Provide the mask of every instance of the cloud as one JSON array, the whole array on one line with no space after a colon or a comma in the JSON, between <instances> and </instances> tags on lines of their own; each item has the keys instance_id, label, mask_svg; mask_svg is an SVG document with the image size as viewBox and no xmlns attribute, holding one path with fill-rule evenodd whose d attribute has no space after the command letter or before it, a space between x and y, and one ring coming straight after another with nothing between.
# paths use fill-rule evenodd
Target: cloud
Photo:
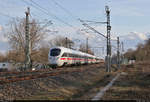
<instances>
[{"instance_id":1,"label":"cloud","mask_svg":"<svg viewBox=\"0 0 150 102\"><path fill-rule=\"evenodd\" d=\"M141 38L141 40L147 40L148 39L145 34L139 33L136 34L140 37L138 38Z\"/></svg>"},{"instance_id":2,"label":"cloud","mask_svg":"<svg viewBox=\"0 0 150 102\"><path fill-rule=\"evenodd\" d=\"M3 28L0 24L0 42L8 42L8 40L4 35L2 31L3 29Z\"/></svg>"},{"instance_id":3,"label":"cloud","mask_svg":"<svg viewBox=\"0 0 150 102\"><path fill-rule=\"evenodd\" d=\"M132 31L134 32L130 32L126 35L120 36L120 41L125 43L124 44L125 51L128 51L126 50L130 48L135 49L137 45L137 44L141 43L145 43L143 42L148 39L150 34L147 32L140 32Z\"/></svg>"},{"instance_id":4,"label":"cloud","mask_svg":"<svg viewBox=\"0 0 150 102\"><path fill-rule=\"evenodd\" d=\"M113 40L117 40L117 37L112 35L111 38Z\"/></svg>"},{"instance_id":5,"label":"cloud","mask_svg":"<svg viewBox=\"0 0 150 102\"><path fill-rule=\"evenodd\" d=\"M131 40L137 39L133 36L129 36L128 38Z\"/></svg>"},{"instance_id":6,"label":"cloud","mask_svg":"<svg viewBox=\"0 0 150 102\"><path fill-rule=\"evenodd\" d=\"M79 33L84 35L86 37L91 38L95 38L96 36L90 32L88 32L80 31Z\"/></svg>"},{"instance_id":7,"label":"cloud","mask_svg":"<svg viewBox=\"0 0 150 102\"><path fill-rule=\"evenodd\" d=\"M0 26L0 31L2 31L2 29L3 29L1 25Z\"/></svg>"},{"instance_id":8,"label":"cloud","mask_svg":"<svg viewBox=\"0 0 150 102\"><path fill-rule=\"evenodd\" d=\"M8 40L1 32L0 34L1 38L0 36L0 42L8 42Z\"/></svg>"},{"instance_id":9,"label":"cloud","mask_svg":"<svg viewBox=\"0 0 150 102\"><path fill-rule=\"evenodd\" d=\"M77 26L73 28L65 26L60 26L62 27L55 27L55 28L58 32L54 34L48 34L48 36L44 39L47 41L54 38L55 37L60 35L61 36L67 37L71 39L73 38L84 39L82 38L87 38L87 37L91 39L92 39L96 38L97 34L96 34L90 30L88 30L84 31L84 29L82 32L82 26Z\"/></svg>"},{"instance_id":10,"label":"cloud","mask_svg":"<svg viewBox=\"0 0 150 102\"><path fill-rule=\"evenodd\" d=\"M147 40L148 38L146 35L146 33L133 32L130 32L130 34L135 34L131 37L129 37L133 39L137 37L133 37L136 36L140 39L143 40Z\"/></svg>"}]
</instances>

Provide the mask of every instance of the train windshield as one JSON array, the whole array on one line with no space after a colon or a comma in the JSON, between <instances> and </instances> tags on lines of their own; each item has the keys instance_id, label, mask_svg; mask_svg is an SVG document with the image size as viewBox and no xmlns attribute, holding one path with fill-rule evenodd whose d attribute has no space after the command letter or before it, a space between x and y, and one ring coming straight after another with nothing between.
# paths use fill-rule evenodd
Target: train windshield
<instances>
[{"instance_id":1,"label":"train windshield","mask_svg":"<svg viewBox=\"0 0 150 102\"><path fill-rule=\"evenodd\" d=\"M61 50L57 48L53 49L52 48L50 55L51 56L58 56L60 54Z\"/></svg>"}]
</instances>

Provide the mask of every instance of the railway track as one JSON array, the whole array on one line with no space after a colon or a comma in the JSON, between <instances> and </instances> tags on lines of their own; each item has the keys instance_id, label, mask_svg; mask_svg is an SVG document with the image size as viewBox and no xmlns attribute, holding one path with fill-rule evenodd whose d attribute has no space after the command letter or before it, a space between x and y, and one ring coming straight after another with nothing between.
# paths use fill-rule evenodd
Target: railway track
<instances>
[{"instance_id":1,"label":"railway track","mask_svg":"<svg viewBox=\"0 0 150 102\"><path fill-rule=\"evenodd\" d=\"M53 69L49 69L34 71L18 72L1 72L0 75L0 82L1 86L3 84L15 82L20 81L29 80L34 79L47 77L51 76L55 76L59 74L65 74L73 72L81 72L85 70L86 70L86 67L85 69L82 65L81 68L77 68L73 67L74 68L67 67L63 68L65 67L55 69L51 70Z\"/></svg>"},{"instance_id":2,"label":"railway track","mask_svg":"<svg viewBox=\"0 0 150 102\"><path fill-rule=\"evenodd\" d=\"M10 76L23 75L35 73L46 72L47 71L51 71L53 69L40 69L42 70L29 71L21 71L23 72L16 71L4 72L0 72L0 77L5 77L8 76L6 77Z\"/></svg>"}]
</instances>

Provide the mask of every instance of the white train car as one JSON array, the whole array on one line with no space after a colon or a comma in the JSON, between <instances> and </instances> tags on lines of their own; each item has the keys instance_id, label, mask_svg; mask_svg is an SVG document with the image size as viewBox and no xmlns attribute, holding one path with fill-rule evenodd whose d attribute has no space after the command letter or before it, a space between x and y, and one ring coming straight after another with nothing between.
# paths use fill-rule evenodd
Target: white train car
<instances>
[{"instance_id":1,"label":"white train car","mask_svg":"<svg viewBox=\"0 0 150 102\"><path fill-rule=\"evenodd\" d=\"M48 56L49 63L54 67L57 66L70 65L83 64L94 63L98 63L100 60L98 57L85 53L78 51L63 47L54 47L50 49Z\"/></svg>"}]
</instances>

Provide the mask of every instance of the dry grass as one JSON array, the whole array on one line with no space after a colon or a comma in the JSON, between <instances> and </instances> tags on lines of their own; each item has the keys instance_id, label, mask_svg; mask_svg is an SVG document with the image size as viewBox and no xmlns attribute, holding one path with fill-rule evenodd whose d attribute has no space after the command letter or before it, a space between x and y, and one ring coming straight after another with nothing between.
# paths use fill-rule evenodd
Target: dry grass
<instances>
[{"instance_id":1,"label":"dry grass","mask_svg":"<svg viewBox=\"0 0 150 102\"><path fill-rule=\"evenodd\" d=\"M78 68L82 70L81 72L77 72L65 73L55 76L48 77L31 80L30 81L18 82L14 84L11 84L4 86L5 90L0 90L0 98L2 95L8 98L19 100L19 99L30 100L89 100L93 98L99 91L99 90L103 88L115 77L118 72L125 72L128 74L121 75L117 81L114 84L105 94L103 98L104 99L108 100L112 100L129 99L142 99L146 100L150 99L150 91L149 93L150 87L150 65L141 64L122 66L122 68L117 71L116 72L116 68L112 69L114 71L110 73L106 73L105 70L104 66L102 64L101 66L97 64L95 65L91 65L80 67L76 67ZM71 68L65 69L68 70L75 70L76 66L71 69Z\"/></svg>"},{"instance_id":2,"label":"dry grass","mask_svg":"<svg viewBox=\"0 0 150 102\"><path fill-rule=\"evenodd\" d=\"M89 99L89 97L85 96L85 94L90 92L94 87L104 86L108 81L109 80L103 80L107 78L103 65L95 64L96 65L91 65L79 67L77 67L77 69L81 69L82 70L81 72L77 72L65 73L55 76L30 80L19 82L8 84L4 85L2 89L0 87L0 93L6 97L7 100L9 96L10 98L11 96L11 100L13 99L18 100L22 99L27 100L66 100L85 99ZM76 68L76 67L71 68L67 68L66 70L76 70Z\"/></svg>"},{"instance_id":3,"label":"dry grass","mask_svg":"<svg viewBox=\"0 0 150 102\"><path fill-rule=\"evenodd\" d=\"M111 89L107 91L103 98L104 99L123 99L140 100L144 100L148 101L149 100L150 102L150 90L149 92L150 88L150 65L148 63L138 64L137 62L137 64L124 67L123 71L127 73L127 75L123 75L117 80L113 86L113 87L109 88Z\"/></svg>"}]
</instances>

